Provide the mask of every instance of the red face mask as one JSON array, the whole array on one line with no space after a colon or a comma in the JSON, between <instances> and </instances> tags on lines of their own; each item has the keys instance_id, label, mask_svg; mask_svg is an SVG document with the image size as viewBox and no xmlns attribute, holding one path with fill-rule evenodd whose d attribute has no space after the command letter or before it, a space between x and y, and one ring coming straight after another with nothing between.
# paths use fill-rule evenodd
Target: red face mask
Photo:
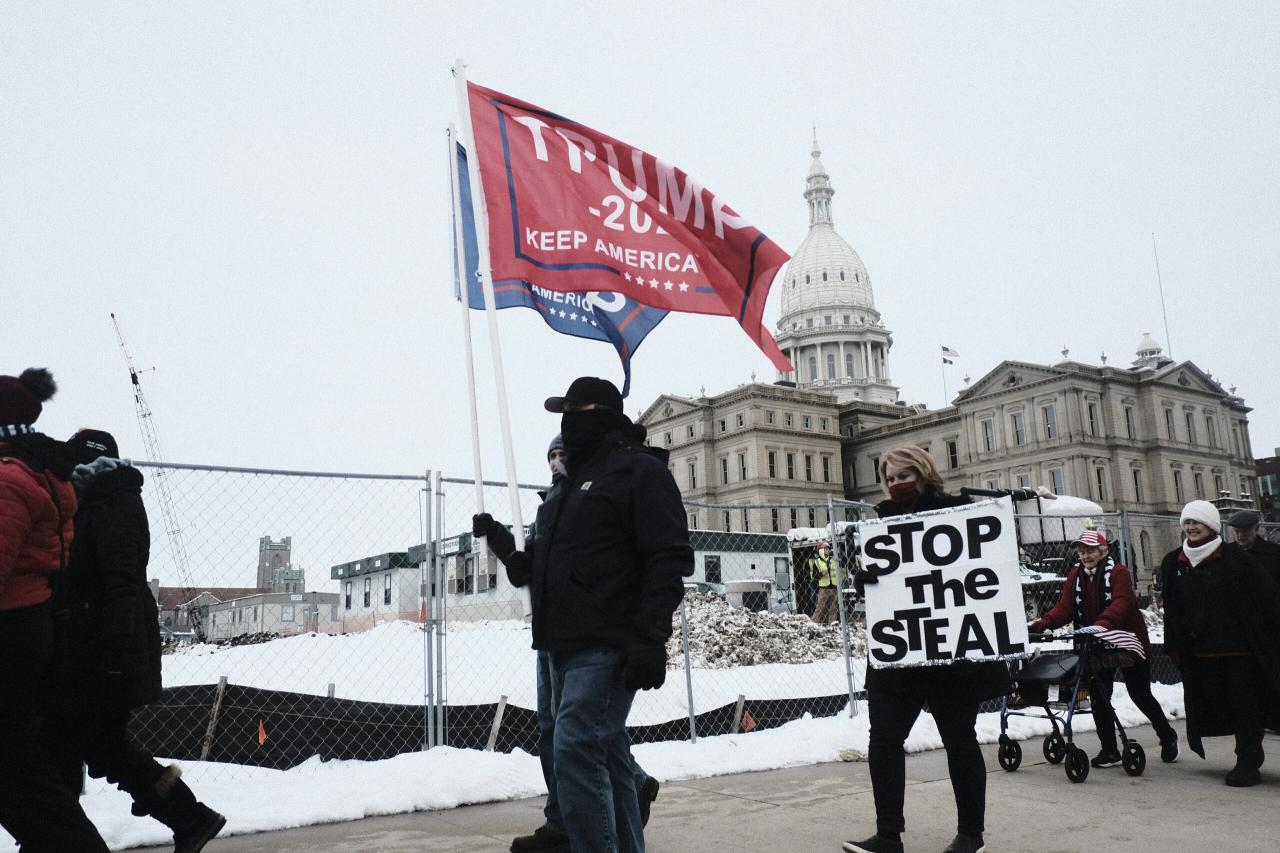
<instances>
[{"instance_id":1,"label":"red face mask","mask_svg":"<svg viewBox=\"0 0 1280 853\"><path fill-rule=\"evenodd\" d=\"M892 501L899 506L909 506L915 503L920 494L917 481L892 483L889 487L889 493Z\"/></svg>"}]
</instances>

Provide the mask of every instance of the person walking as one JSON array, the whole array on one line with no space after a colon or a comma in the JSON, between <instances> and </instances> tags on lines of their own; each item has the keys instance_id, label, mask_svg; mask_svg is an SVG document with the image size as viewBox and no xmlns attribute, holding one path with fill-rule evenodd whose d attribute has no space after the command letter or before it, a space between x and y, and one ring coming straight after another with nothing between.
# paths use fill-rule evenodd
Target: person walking
<instances>
[{"instance_id":1,"label":"person walking","mask_svg":"<svg viewBox=\"0 0 1280 853\"><path fill-rule=\"evenodd\" d=\"M81 429L66 442L76 467L71 475L80 505L74 517L75 535L66 572L56 585L53 601L62 666L57 683L60 696L51 714L49 748L75 790L79 790L83 764L94 778L106 778L134 798L133 814L153 817L173 830L176 853L197 853L225 826L226 818L199 801L181 778L179 766L161 764L129 737L127 725L131 710L158 700L162 695L160 638L157 606L147 581L150 540L148 520L142 498L143 474L120 457L115 437L103 430Z\"/></svg>"},{"instance_id":2,"label":"person walking","mask_svg":"<svg viewBox=\"0 0 1280 853\"><path fill-rule=\"evenodd\" d=\"M950 778L957 809L957 834L943 853L981 853L984 849L986 766L974 729L980 701L1008 694L1011 685L1005 663L958 661L947 665L866 670L870 729L868 758L876 812L876 833L864 840L844 842L844 853L901 853L904 849L905 741L921 711L927 706L936 723L945 747ZM880 462L881 478L889 497L875 507L880 518L970 504L968 497L946 495L941 474L929 452L915 446L904 446L887 453ZM863 583L875 583L875 576L862 572Z\"/></svg>"},{"instance_id":3,"label":"person walking","mask_svg":"<svg viewBox=\"0 0 1280 853\"><path fill-rule=\"evenodd\" d=\"M1051 609L1028 626L1031 632L1041 632L1071 623L1076 628L1090 626L1127 631L1140 640L1144 655L1120 671L1130 697L1151 723L1159 739L1162 762L1173 763L1179 759L1178 737L1151 692L1150 662L1152 651L1145 621L1138 608L1133 579L1126 566L1116 563L1109 553L1109 544L1102 530L1085 530L1071 543L1080 562L1067 573L1059 599ZM1112 700L1116 668L1091 661L1089 692L1101 750L1090 763L1096 768L1118 766L1124 762L1117 745L1115 715Z\"/></svg>"},{"instance_id":4,"label":"person walking","mask_svg":"<svg viewBox=\"0 0 1280 853\"><path fill-rule=\"evenodd\" d=\"M549 651L536 651L537 664L536 695L539 733L539 759L548 793L544 809L545 823L529 834L516 837L509 848L514 853L570 853L569 841L559 809L554 764L555 709L552 703L553 694ZM631 752L631 758L642 828L647 826L652 804L658 795L660 783L641 768ZM536 548L537 525L535 521L523 552L511 551L504 563L509 581L516 587L527 586L530 574L528 557ZM544 501L558 493L567 477L566 455L561 434L557 434L548 445L547 460L552 479L551 488L540 494Z\"/></svg>"},{"instance_id":5,"label":"person walking","mask_svg":"<svg viewBox=\"0 0 1280 853\"><path fill-rule=\"evenodd\" d=\"M1227 786L1250 787L1261 782L1264 728L1280 728L1280 586L1242 547L1221 540L1219 510L1208 501L1196 500L1184 506L1180 518L1185 538L1181 546L1166 554L1160 567L1165 604L1165 649L1182 672L1188 746L1204 758L1203 737L1234 734L1236 763L1225 779Z\"/></svg>"},{"instance_id":6,"label":"person walking","mask_svg":"<svg viewBox=\"0 0 1280 853\"><path fill-rule=\"evenodd\" d=\"M545 409L561 414L561 431L567 456L567 478L560 492L542 503L537 514L537 536L529 567L534 649L548 651L554 721L554 772L559 806L573 853L643 853L644 843L625 722L636 690L660 688L666 676L666 642L672 631L671 618L683 595L683 578L693 573L693 558L680 493L667 467L665 452L643 446L644 430L624 415L620 391L611 383L593 376L576 378L564 396L546 399ZM496 555L505 562L514 553L514 540L504 526L485 514L473 518L473 529L483 531Z\"/></svg>"},{"instance_id":7,"label":"person walking","mask_svg":"<svg viewBox=\"0 0 1280 853\"><path fill-rule=\"evenodd\" d=\"M105 853L107 846L78 803L78 787L73 793L61 781L45 748L41 728L48 704L54 642L51 578L63 569L74 538L75 492L69 480L73 465L63 444L33 429L44 405L58 390L49 370L31 367L17 376L0 376L0 734L0 824L17 842L22 853Z\"/></svg>"},{"instance_id":8,"label":"person walking","mask_svg":"<svg viewBox=\"0 0 1280 853\"><path fill-rule=\"evenodd\" d=\"M838 617L837 608L838 585L836 564L832 554L830 543L825 539L818 543L816 551L807 561L810 577L818 587L817 603L811 618L815 623L826 623L836 621Z\"/></svg>"},{"instance_id":9,"label":"person walking","mask_svg":"<svg viewBox=\"0 0 1280 853\"><path fill-rule=\"evenodd\" d=\"M1228 524L1232 529L1234 541L1258 563L1272 575L1276 582L1280 584L1280 546L1262 537L1259 532L1260 518L1257 512L1249 510L1241 510L1232 514L1228 520Z\"/></svg>"}]
</instances>

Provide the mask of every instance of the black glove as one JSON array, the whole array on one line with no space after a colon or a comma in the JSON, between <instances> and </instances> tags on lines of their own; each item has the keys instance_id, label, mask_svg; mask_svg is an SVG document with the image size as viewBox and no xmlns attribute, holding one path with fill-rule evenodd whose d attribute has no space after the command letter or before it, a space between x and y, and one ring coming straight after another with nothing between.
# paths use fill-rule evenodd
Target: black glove
<instances>
[{"instance_id":1,"label":"black glove","mask_svg":"<svg viewBox=\"0 0 1280 853\"><path fill-rule=\"evenodd\" d=\"M665 680L667 656L665 644L641 643L629 644L623 673L624 687L628 690L655 689L661 687Z\"/></svg>"},{"instance_id":2,"label":"black glove","mask_svg":"<svg viewBox=\"0 0 1280 853\"><path fill-rule=\"evenodd\" d=\"M499 523L488 513L481 513L473 516L473 535L478 538L483 537L487 539L490 550L505 564L508 556L515 551L515 540L511 532L503 525Z\"/></svg>"},{"instance_id":3,"label":"black glove","mask_svg":"<svg viewBox=\"0 0 1280 853\"><path fill-rule=\"evenodd\" d=\"M859 570L854 572L854 578L862 585L878 583L879 576L870 572Z\"/></svg>"},{"instance_id":4,"label":"black glove","mask_svg":"<svg viewBox=\"0 0 1280 853\"><path fill-rule=\"evenodd\" d=\"M513 551L504 562L509 582L516 587L522 587L528 584L531 578L531 570L532 558L527 552Z\"/></svg>"}]
</instances>

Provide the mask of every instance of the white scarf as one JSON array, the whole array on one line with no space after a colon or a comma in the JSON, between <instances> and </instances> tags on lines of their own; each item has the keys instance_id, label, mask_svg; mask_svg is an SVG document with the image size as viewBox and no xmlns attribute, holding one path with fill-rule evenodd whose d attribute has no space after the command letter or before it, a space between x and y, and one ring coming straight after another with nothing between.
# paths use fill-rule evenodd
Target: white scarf
<instances>
[{"instance_id":1,"label":"white scarf","mask_svg":"<svg viewBox=\"0 0 1280 853\"><path fill-rule=\"evenodd\" d=\"M1188 540L1184 540L1182 549L1193 567L1197 566L1219 549L1222 543L1220 537L1216 536L1214 538L1198 546L1191 546Z\"/></svg>"}]
</instances>

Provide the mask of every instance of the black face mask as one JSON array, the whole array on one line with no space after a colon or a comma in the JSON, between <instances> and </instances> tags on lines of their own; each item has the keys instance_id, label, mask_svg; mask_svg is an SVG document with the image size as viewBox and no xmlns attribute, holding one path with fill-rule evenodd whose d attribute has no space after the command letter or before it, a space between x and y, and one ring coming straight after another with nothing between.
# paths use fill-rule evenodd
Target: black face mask
<instances>
[{"instance_id":1,"label":"black face mask","mask_svg":"<svg viewBox=\"0 0 1280 853\"><path fill-rule=\"evenodd\" d=\"M608 433L617 430L624 431L631 426L631 422L623 414L610 409L594 409L582 411L569 411L562 414L561 429L564 445L571 466L580 461L586 461L592 456Z\"/></svg>"}]
</instances>

